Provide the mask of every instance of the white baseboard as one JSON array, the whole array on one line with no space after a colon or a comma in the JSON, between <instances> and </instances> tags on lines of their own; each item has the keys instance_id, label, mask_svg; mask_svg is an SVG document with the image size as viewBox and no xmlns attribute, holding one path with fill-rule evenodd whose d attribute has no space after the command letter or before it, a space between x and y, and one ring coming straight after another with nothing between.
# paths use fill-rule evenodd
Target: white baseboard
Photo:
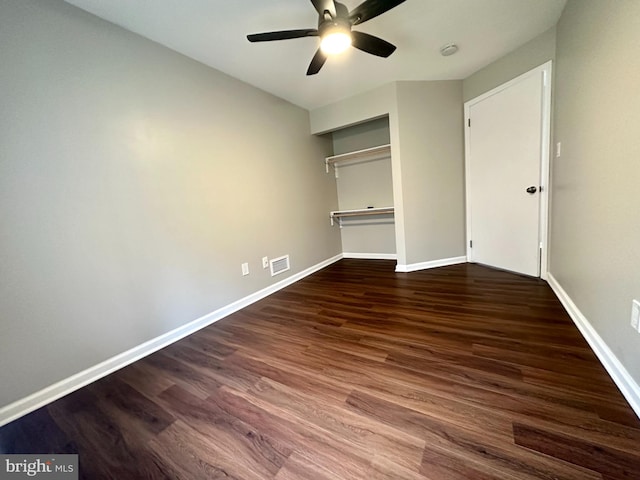
<instances>
[{"instance_id":1,"label":"white baseboard","mask_svg":"<svg viewBox=\"0 0 640 480\"><path fill-rule=\"evenodd\" d=\"M428 269L445 266L453 265L467 262L467 256L461 256L459 257L455 257L419 263L402 265L398 264L396 267L396 272L412 272L420 270Z\"/></svg>"},{"instance_id":2,"label":"white baseboard","mask_svg":"<svg viewBox=\"0 0 640 480\"><path fill-rule=\"evenodd\" d=\"M343 254L339 254L291 276L285 279L228 305L135 347L98 364L49 386L26 397L0 408L0 427L33 411L134 362L191 334L294 283L311 274L343 258Z\"/></svg>"},{"instance_id":3,"label":"white baseboard","mask_svg":"<svg viewBox=\"0 0 640 480\"><path fill-rule=\"evenodd\" d=\"M548 275L548 283L589 345L624 396L638 417L640 417L640 385L633 379L624 366L618 359L613 352L599 335L585 316L581 312L566 292L550 272Z\"/></svg>"},{"instance_id":4,"label":"white baseboard","mask_svg":"<svg viewBox=\"0 0 640 480\"><path fill-rule=\"evenodd\" d=\"M365 259L386 260L397 260L397 254L377 253L348 253L343 253L343 258L352 259Z\"/></svg>"}]
</instances>

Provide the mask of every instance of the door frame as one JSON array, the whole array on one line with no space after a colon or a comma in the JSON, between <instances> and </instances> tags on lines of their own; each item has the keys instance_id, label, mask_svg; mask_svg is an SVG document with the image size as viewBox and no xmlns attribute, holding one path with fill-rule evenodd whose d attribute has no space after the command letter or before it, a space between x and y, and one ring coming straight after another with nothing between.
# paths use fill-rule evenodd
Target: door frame
<instances>
[{"instance_id":1,"label":"door frame","mask_svg":"<svg viewBox=\"0 0 640 480\"><path fill-rule=\"evenodd\" d=\"M467 260L473 263L473 250L469 244L472 237L471 218L473 210L470 200L470 185L471 177L469 164L471 156L469 140L469 131L470 107L518 83L522 80L533 75L541 75L543 83L542 98L542 109L540 174L539 185L541 189L539 197L540 206L539 210L540 278L547 280L548 276L549 213L550 166L552 87L552 60L543 64L487 92L464 103L465 151L465 186L466 208L466 240Z\"/></svg>"}]
</instances>

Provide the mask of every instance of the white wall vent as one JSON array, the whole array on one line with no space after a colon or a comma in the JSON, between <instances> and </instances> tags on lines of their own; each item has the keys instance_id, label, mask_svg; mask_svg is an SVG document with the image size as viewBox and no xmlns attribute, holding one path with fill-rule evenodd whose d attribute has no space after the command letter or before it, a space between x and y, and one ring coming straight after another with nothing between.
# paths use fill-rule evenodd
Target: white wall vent
<instances>
[{"instance_id":1,"label":"white wall vent","mask_svg":"<svg viewBox=\"0 0 640 480\"><path fill-rule=\"evenodd\" d=\"M290 270L290 266L289 255L284 256L280 257L270 260L270 266L271 276L274 276L283 272Z\"/></svg>"}]
</instances>

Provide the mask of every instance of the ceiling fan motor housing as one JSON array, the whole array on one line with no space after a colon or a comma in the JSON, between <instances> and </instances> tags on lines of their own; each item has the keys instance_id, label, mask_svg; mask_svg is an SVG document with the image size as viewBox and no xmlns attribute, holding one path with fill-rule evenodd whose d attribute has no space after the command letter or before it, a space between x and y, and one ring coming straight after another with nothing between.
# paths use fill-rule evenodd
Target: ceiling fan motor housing
<instances>
[{"instance_id":1,"label":"ceiling fan motor housing","mask_svg":"<svg viewBox=\"0 0 640 480\"><path fill-rule=\"evenodd\" d=\"M328 35L332 33L347 33L351 32L351 24L347 18L337 18L326 21L326 20L321 23L318 28L319 37L323 38Z\"/></svg>"},{"instance_id":2,"label":"ceiling fan motor housing","mask_svg":"<svg viewBox=\"0 0 640 480\"><path fill-rule=\"evenodd\" d=\"M319 15L318 24L318 28L319 36L322 37L327 34L332 33L332 31L351 32L351 22L349 18L349 11L346 6L334 1L336 9L336 17L333 19L329 12L327 11Z\"/></svg>"}]
</instances>

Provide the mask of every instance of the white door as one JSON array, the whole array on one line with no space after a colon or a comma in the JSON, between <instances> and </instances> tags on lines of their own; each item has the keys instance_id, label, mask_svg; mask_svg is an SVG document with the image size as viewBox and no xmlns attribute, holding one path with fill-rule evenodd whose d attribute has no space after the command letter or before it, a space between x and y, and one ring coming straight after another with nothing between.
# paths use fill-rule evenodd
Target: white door
<instances>
[{"instance_id":1,"label":"white door","mask_svg":"<svg viewBox=\"0 0 640 480\"><path fill-rule=\"evenodd\" d=\"M541 276L541 256L546 246L546 178L548 170L548 148L550 95L545 84L550 72L550 64L546 64L465 104L466 122L467 228L469 261L488 265L532 276Z\"/></svg>"}]
</instances>

